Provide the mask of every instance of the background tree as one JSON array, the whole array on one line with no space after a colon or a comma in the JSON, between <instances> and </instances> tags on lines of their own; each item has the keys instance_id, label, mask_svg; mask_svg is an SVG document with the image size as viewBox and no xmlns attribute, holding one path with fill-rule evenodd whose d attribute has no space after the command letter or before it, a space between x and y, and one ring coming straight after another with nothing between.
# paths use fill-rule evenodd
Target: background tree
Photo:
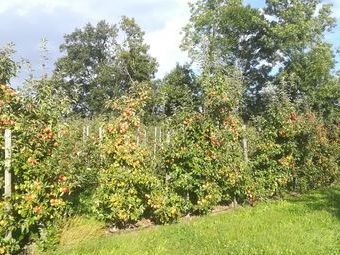
<instances>
[{"instance_id":1,"label":"background tree","mask_svg":"<svg viewBox=\"0 0 340 255\"><path fill-rule=\"evenodd\" d=\"M324 33L334 28L335 20L331 15L331 4L322 4L320 0L285 0L281 1L273 0L267 0L264 8L259 9L244 5L241 0L201 0L191 5L191 17L189 23L184 29L185 35L182 47L188 51L193 59L201 62L203 69L211 71L220 66L233 66L241 70L247 84L247 92L248 104L253 112L261 112L261 97L259 93L267 81L274 81L284 72L295 73L294 64L300 56L313 54L314 49L320 49L324 43ZM324 56L328 63L332 62L332 53ZM331 72L332 65L323 70L323 74Z\"/></svg>"},{"instance_id":2,"label":"background tree","mask_svg":"<svg viewBox=\"0 0 340 255\"><path fill-rule=\"evenodd\" d=\"M148 55L148 51L149 47L145 44L143 38L144 34L134 20L123 16L120 26L108 24L106 21L101 21L95 26L88 24L82 29L77 29L72 33L65 36L65 41L60 47L61 51L67 54L56 62L56 66L55 75L61 78L57 84L61 84L63 88L74 101L73 107L74 111L83 115L91 115L104 112L105 101L117 97L123 93L127 92L133 81L149 81L154 75L157 65L156 60ZM121 33L124 38L122 44L118 43Z\"/></svg>"},{"instance_id":3,"label":"background tree","mask_svg":"<svg viewBox=\"0 0 340 255\"><path fill-rule=\"evenodd\" d=\"M285 70L281 72L276 81L289 80L295 85L288 88L289 99L293 102L302 98L313 110L319 112L326 119L330 121L335 121L338 115L340 95L339 86L339 81L338 77L334 76L331 72L335 65L335 61L332 52L331 45L325 43L317 45L308 52L307 53L303 52L295 55L293 60L287 66Z\"/></svg>"},{"instance_id":4,"label":"background tree","mask_svg":"<svg viewBox=\"0 0 340 255\"><path fill-rule=\"evenodd\" d=\"M71 102L66 91L62 87L60 83L61 79L58 75L54 75L54 77L50 77L46 68L48 66L49 60L48 42L46 39L42 39L40 47L41 67L42 74L37 75L33 69L31 64L27 59L25 64L28 68L29 72L29 77L24 80L22 87L18 88L21 95L25 103L35 105L36 114L38 114L38 110L41 116L48 116L49 119L53 119L55 121L59 120L67 115L71 111L70 106ZM44 120L47 122L49 120Z\"/></svg>"},{"instance_id":5,"label":"background tree","mask_svg":"<svg viewBox=\"0 0 340 255\"><path fill-rule=\"evenodd\" d=\"M201 98L202 94L201 88L193 71L192 71L187 64L182 66L177 64L175 68L168 74L163 78L161 90L163 95L164 113L168 117L173 115L178 111L185 110L183 109L194 111L192 110L199 111L202 106Z\"/></svg>"},{"instance_id":6,"label":"background tree","mask_svg":"<svg viewBox=\"0 0 340 255\"><path fill-rule=\"evenodd\" d=\"M15 53L14 46L13 44L9 44L4 47L0 49L0 84L7 84L11 81L9 80L16 75L19 67L17 63L13 60L13 54Z\"/></svg>"},{"instance_id":7,"label":"background tree","mask_svg":"<svg viewBox=\"0 0 340 255\"><path fill-rule=\"evenodd\" d=\"M118 70L117 74L120 84L120 88L124 91L128 90L131 86L132 82L138 82L149 81L154 78L155 73L157 69L158 64L155 58L151 57L148 53L149 45L145 44L144 39L145 34L141 29L136 23L134 19L123 16L120 25L120 30L123 34L123 42L119 46L117 58L117 62L116 66Z\"/></svg>"},{"instance_id":8,"label":"background tree","mask_svg":"<svg viewBox=\"0 0 340 255\"><path fill-rule=\"evenodd\" d=\"M56 64L55 74L62 78L62 82L58 82L68 94L74 102L73 108L75 112L79 112L83 114L88 114L94 111L99 107L98 103L105 101L108 97L112 97L115 93L115 87L112 83L113 79L107 76L109 72L106 72L107 67L111 66L116 54L116 50L118 30L115 25L111 25L104 21L101 21L95 26L88 24L82 29L77 29L70 34L64 36L65 41L60 47L61 52L65 52L65 56L59 59Z\"/></svg>"}]
</instances>

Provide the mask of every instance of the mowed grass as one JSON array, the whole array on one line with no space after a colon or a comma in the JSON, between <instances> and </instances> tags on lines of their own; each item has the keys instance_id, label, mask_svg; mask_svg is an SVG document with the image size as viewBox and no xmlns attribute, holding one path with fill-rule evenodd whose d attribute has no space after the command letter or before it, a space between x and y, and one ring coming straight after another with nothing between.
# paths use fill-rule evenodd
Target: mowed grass
<instances>
[{"instance_id":1,"label":"mowed grass","mask_svg":"<svg viewBox=\"0 0 340 255\"><path fill-rule=\"evenodd\" d=\"M103 225L93 220L83 220L65 230L62 237L62 243L54 253L48 252L50 254L78 255L83 254L130 254L227 254L243 255L256 254L328 254L340 254L340 184L330 188L318 191L299 197L289 198L285 200L262 203L253 208L249 207L239 208L232 211L190 219L183 219L180 223L166 226L158 226L133 232L113 235L107 235L103 229Z\"/></svg>"}]
</instances>

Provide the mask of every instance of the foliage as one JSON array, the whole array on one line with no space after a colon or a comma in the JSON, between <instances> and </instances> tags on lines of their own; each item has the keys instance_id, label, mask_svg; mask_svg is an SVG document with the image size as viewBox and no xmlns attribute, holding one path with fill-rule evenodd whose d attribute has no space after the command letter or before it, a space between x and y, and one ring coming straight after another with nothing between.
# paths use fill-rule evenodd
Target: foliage
<instances>
[{"instance_id":1,"label":"foliage","mask_svg":"<svg viewBox=\"0 0 340 255\"><path fill-rule=\"evenodd\" d=\"M278 78L279 83L280 82L287 80L291 82L292 85L288 90L290 100L298 100L302 97L304 98L305 102L309 104L313 111L315 111L322 115L326 121L336 121L339 117L338 112L339 108L338 103L340 97L339 92L339 79L331 74L330 70L334 69L335 62L330 44L322 43L314 46L307 52L299 53L295 54L291 63L287 65L286 70L282 72Z\"/></svg>"},{"instance_id":2,"label":"foliage","mask_svg":"<svg viewBox=\"0 0 340 255\"><path fill-rule=\"evenodd\" d=\"M10 82L10 78L14 77L16 75L19 68L18 64L12 59L13 54L15 53L14 46L13 44L8 44L7 46L0 49L0 84L7 84Z\"/></svg>"},{"instance_id":3,"label":"foliage","mask_svg":"<svg viewBox=\"0 0 340 255\"><path fill-rule=\"evenodd\" d=\"M22 100L19 96L15 96L12 101L16 107L10 108L10 115L15 116L15 120L12 119L13 141L13 155L11 168L13 173L13 196L9 199L1 200L1 203L10 204L10 212L1 212L0 218L5 222L1 227L1 236L4 236L8 231L12 231L13 238L6 240L16 246L2 247L12 253L18 244L23 245L36 235L41 235L42 229L46 227L53 221L63 215L70 189L68 180L63 178L60 172L50 170L46 161L52 154L55 147L57 147L53 125L47 111L42 113L39 108L34 102ZM1 129L9 127L2 125ZM13 105L10 101L9 105Z\"/></svg>"},{"instance_id":4,"label":"foliage","mask_svg":"<svg viewBox=\"0 0 340 255\"><path fill-rule=\"evenodd\" d=\"M338 92L339 78L330 72L335 65L331 47L323 41L324 32L332 28L334 20L330 15L330 6L321 4L319 0L307 1L303 0L289 1L268 0L262 10L243 5L241 0L201 0L191 5L192 14L183 44L194 59L202 62L202 71L198 76L188 65L178 66L161 80L153 81L158 62L148 54L149 47L144 43L144 33L132 18L123 17L119 25L111 25L102 20L95 26L89 24L66 36L61 48L65 55L57 61L53 77L28 78L23 89L16 91L7 85L19 67L13 59L13 48L0 49L0 131L10 128L13 135L13 156L12 160L13 196L5 198L0 190L0 253L15 254L22 252L31 241L43 248L53 245L58 238L58 224L71 215L92 215L109 225L120 228L131 227L144 217L162 224L176 221L185 214L205 214L218 205L236 202L255 204L257 200L270 198L290 191L301 192L330 185L339 179L339 133ZM167 143L156 144L162 137L153 132L153 142L145 135L142 143L140 135L144 130L153 129L157 124L168 131ZM72 111L86 118L69 117ZM3 154L0 154L0 167L3 174ZM81 128L91 127L91 135ZM5 184L1 174L0 185ZM246 138L250 145L247 153ZM92 132L100 128L102 133Z\"/></svg>"},{"instance_id":5,"label":"foliage","mask_svg":"<svg viewBox=\"0 0 340 255\"><path fill-rule=\"evenodd\" d=\"M336 180L339 172L337 151L339 141L331 137L328 128L316 114L307 109L299 109L298 105L291 103L287 95L284 91L278 89L273 91L270 97L271 99L263 116L256 119L256 126L260 132L253 157L255 185L254 189L259 193L263 192L262 196L266 197L276 195L285 190L303 191L331 184Z\"/></svg>"},{"instance_id":6,"label":"foliage","mask_svg":"<svg viewBox=\"0 0 340 255\"><path fill-rule=\"evenodd\" d=\"M133 18L129 18L125 16L123 16L120 23L120 28L121 32L125 35L125 37L119 48L118 55L117 66L120 70L119 75L123 76L119 78L120 90L127 91L133 84L133 82L142 82L149 81L153 78L158 66L156 59L150 56L148 53L150 47L144 42L144 36L145 34Z\"/></svg>"},{"instance_id":7,"label":"foliage","mask_svg":"<svg viewBox=\"0 0 340 255\"><path fill-rule=\"evenodd\" d=\"M148 160L148 152L146 148L140 147L136 144L135 135L135 128L140 127L140 117L143 106L148 98L148 90L141 84L137 91L134 91L133 96L127 97L123 97L109 105L116 113L116 117L106 128L107 134L101 148L108 165L100 174L99 185L94 196L94 212L100 218L115 224L120 227L136 222L143 214L146 207L146 196L150 192L157 182L157 178L155 177L147 166Z\"/></svg>"},{"instance_id":8,"label":"foliage","mask_svg":"<svg viewBox=\"0 0 340 255\"><path fill-rule=\"evenodd\" d=\"M185 200L180 196L168 188L158 187L152 191L150 195L147 195L147 202L149 207L151 211L149 216L157 223L162 223L160 224L170 223L176 221L183 215L185 207Z\"/></svg>"},{"instance_id":9,"label":"foliage","mask_svg":"<svg viewBox=\"0 0 340 255\"><path fill-rule=\"evenodd\" d=\"M240 115L240 109L242 105L242 97L244 90L244 85L240 73L236 70L232 68L228 69L226 68L217 70L213 73L205 72L202 76L200 81L202 85L203 91L203 112L207 115L218 125L222 126L227 125L228 119L231 114L235 116Z\"/></svg>"},{"instance_id":10,"label":"foliage","mask_svg":"<svg viewBox=\"0 0 340 255\"><path fill-rule=\"evenodd\" d=\"M331 15L331 5L322 3L318 0L307 1L303 0L290 1L286 0L282 1L272 0L266 1L264 8L256 8L243 4L241 0L201 0L191 4L191 16L187 25L184 29L185 34L182 47L188 51L192 58L200 63L203 70L213 71L217 68L233 66L240 69L246 81L248 105L247 113L261 113L263 104L260 92L266 82L274 80L282 73L288 72L292 74L300 70L299 66L301 58L314 58L305 64L311 67L301 69L310 77L316 77L313 69L315 62L324 62L323 69L318 68L318 71L322 71L320 78L330 73L334 57L328 52L320 58L316 56L316 51L320 51L325 44L324 39L325 32L330 31L334 26L335 20ZM302 92L305 84L299 84L298 89ZM312 87L319 86L319 84L309 83L308 86Z\"/></svg>"},{"instance_id":11,"label":"foliage","mask_svg":"<svg viewBox=\"0 0 340 255\"><path fill-rule=\"evenodd\" d=\"M179 218L182 214L184 202L182 198L168 189L162 188L164 180L160 179L153 167L153 159L147 144L137 144L136 135L136 128L143 128L141 120L144 113L144 109L150 99L150 89L148 84L135 84L137 90L132 92L131 97L123 97L109 105L113 109L115 118L106 127L107 135L104 140L101 149L107 166L100 174L98 187L94 195L94 212L97 217L105 221L118 227L125 227L135 223L143 217L150 217L155 221L161 223L165 223L173 221Z\"/></svg>"},{"instance_id":12,"label":"foliage","mask_svg":"<svg viewBox=\"0 0 340 255\"><path fill-rule=\"evenodd\" d=\"M65 36L65 41L60 47L61 51L67 54L57 61L55 73L57 82L55 84L56 87L61 87L73 101L73 109L76 113L80 113L84 116L89 116L103 112L106 101L116 98L127 92L134 82L150 81L153 77L157 67L157 61L148 54L149 47L144 43L144 33L136 23L134 19L123 17L119 25L110 25L105 21L101 21L95 26L88 24L82 29L77 29L73 32ZM125 37L123 42L119 43L119 34Z\"/></svg>"},{"instance_id":13,"label":"foliage","mask_svg":"<svg viewBox=\"0 0 340 255\"><path fill-rule=\"evenodd\" d=\"M241 198L243 191L243 158L242 149L238 141L238 134L231 129L219 129L211 120L207 119L201 113L195 113L188 115L184 115L182 124L177 124L177 131L172 144L164 153L163 170L168 180L167 185L186 200L186 212L207 212L221 202L228 202L235 198ZM229 121L235 121L231 116Z\"/></svg>"},{"instance_id":14,"label":"foliage","mask_svg":"<svg viewBox=\"0 0 340 255\"><path fill-rule=\"evenodd\" d=\"M178 112L185 111L193 111L191 110L199 111L202 107L202 98L201 100L202 93L201 88L196 76L191 69L187 66L181 66L177 64L175 68L168 74L164 78L161 85L161 91L163 98L162 103L164 108L163 111L166 117L170 117Z\"/></svg>"},{"instance_id":15,"label":"foliage","mask_svg":"<svg viewBox=\"0 0 340 255\"><path fill-rule=\"evenodd\" d=\"M201 212L205 213L221 202L229 202L233 199L240 198L244 199L244 183L245 167L243 163L243 157L242 148L239 140L242 130L242 123L233 112L239 107L241 94L240 89L242 87L241 82L234 77L230 78L222 73L217 73L213 76L207 75L202 77L200 82L202 87L203 109L203 113L194 112L192 113L184 112L178 115L174 120L177 127L177 131L172 144L164 153L164 171L170 187L186 200L186 212Z\"/></svg>"},{"instance_id":16,"label":"foliage","mask_svg":"<svg viewBox=\"0 0 340 255\"><path fill-rule=\"evenodd\" d=\"M66 123L60 123L58 126L58 138L57 140L58 146L54 151L48 161L48 167L49 171L57 171L67 178L72 188L72 193L68 198L71 206L68 211L73 214L76 213L82 214L91 212L91 204L89 199L97 187L99 175L100 171L104 164L99 150L100 140L94 126L90 127L93 128L90 136L85 137L83 132L79 128L80 122L85 128L87 123L77 120L69 121ZM100 123L97 119L96 121Z\"/></svg>"},{"instance_id":17,"label":"foliage","mask_svg":"<svg viewBox=\"0 0 340 255\"><path fill-rule=\"evenodd\" d=\"M60 169L54 169L49 161L58 145L56 134L56 123L62 113L65 99L56 100L58 94L51 90L50 81L46 78L39 81L30 81L33 86L30 94L20 94L6 85L1 85L1 124L0 129L3 134L5 128L12 129L12 162L11 167L13 184L12 189L13 195L9 198L4 198L1 190L1 209L0 218L2 223L0 228L1 238L1 248L7 253L14 254L28 243L39 237L47 236L46 229L51 229L51 225L65 214L72 185ZM12 232L12 237L5 238L9 232ZM3 160L1 160L1 173L3 173ZM3 140L1 135L1 144ZM2 187L3 182L1 178Z\"/></svg>"},{"instance_id":18,"label":"foliage","mask_svg":"<svg viewBox=\"0 0 340 255\"><path fill-rule=\"evenodd\" d=\"M112 165L111 167L101 173L100 183L98 190L95 194L94 211L98 218L106 221L119 227L125 227L138 221L144 213L146 206L146 200L145 196L150 193L156 180L153 176L142 170L146 170L137 164L135 169L127 170L118 165Z\"/></svg>"},{"instance_id":19,"label":"foliage","mask_svg":"<svg viewBox=\"0 0 340 255\"><path fill-rule=\"evenodd\" d=\"M6 128L12 129L12 162L13 194L10 200L1 200L2 205L11 205L11 212L5 210L6 206L2 206L0 217L3 223L0 230L2 238L6 236L8 231L12 231L12 239L4 239L0 246L12 255L32 241L39 241L41 247L45 247L55 238L56 230L56 224L63 220L65 216L75 212L86 212L85 204L80 195L91 193L91 188L97 184L97 171L93 170L100 168L99 151L94 138L89 138L85 143L82 139L82 134L73 132L75 125L71 122L63 124L59 123L60 117L67 109L68 101L58 97L58 93L49 84L53 81L46 79L29 81L30 94L17 94L8 86L2 84L1 89L2 100L6 102L1 109L1 132ZM3 187L3 178L1 182Z\"/></svg>"}]
</instances>

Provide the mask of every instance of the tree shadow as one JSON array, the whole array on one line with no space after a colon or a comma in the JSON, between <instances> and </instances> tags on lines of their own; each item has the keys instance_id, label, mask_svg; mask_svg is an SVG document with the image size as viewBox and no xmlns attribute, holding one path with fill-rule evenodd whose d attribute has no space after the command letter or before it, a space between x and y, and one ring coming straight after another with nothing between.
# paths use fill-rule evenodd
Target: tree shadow
<instances>
[{"instance_id":1,"label":"tree shadow","mask_svg":"<svg viewBox=\"0 0 340 255\"><path fill-rule=\"evenodd\" d=\"M316 191L309 194L298 197L289 198L288 201L295 203L302 203L309 208L313 210L319 210L326 211L330 213L339 220L340 220L340 185L338 184L331 186L331 187Z\"/></svg>"}]
</instances>

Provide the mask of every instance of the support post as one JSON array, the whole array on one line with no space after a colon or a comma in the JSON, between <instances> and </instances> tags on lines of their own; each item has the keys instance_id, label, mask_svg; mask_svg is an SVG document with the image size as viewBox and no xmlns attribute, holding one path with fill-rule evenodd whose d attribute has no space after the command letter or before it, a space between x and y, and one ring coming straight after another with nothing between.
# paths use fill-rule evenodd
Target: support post
<instances>
[{"instance_id":1,"label":"support post","mask_svg":"<svg viewBox=\"0 0 340 255\"><path fill-rule=\"evenodd\" d=\"M99 138L100 144L102 142L103 138L103 128L101 127L99 127Z\"/></svg>"},{"instance_id":2,"label":"support post","mask_svg":"<svg viewBox=\"0 0 340 255\"><path fill-rule=\"evenodd\" d=\"M139 146L140 140L140 135L139 137L140 133L140 129L138 126L136 137L136 142L137 146Z\"/></svg>"},{"instance_id":3,"label":"support post","mask_svg":"<svg viewBox=\"0 0 340 255\"><path fill-rule=\"evenodd\" d=\"M86 128L87 127L83 126L83 142L85 142L86 138Z\"/></svg>"},{"instance_id":4,"label":"support post","mask_svg":"<svg viewBox=\"0 0 340 255\"><path fill-rule=\"evenodd\" d=\"M5 199L10 199L12 195L12 183L11 164L12 149L11 134L11 130L7 129L6 128L4 137L5 139L5 160L4 164L5 176L5 188L4 195ZM7 210L9 214L11 210L11 207L9 203L7 203L6 206L6 210ZM6 238L9 239L13 236L10 230L7 234Z\"/></svg>"},{"instance_id":5,"label":"support post","mask_svg":"<svg viewBox=\"0 0 340 255\"><path fill-rule=\"evenodd\" d=\"M4 163L5 169L5 197L11 197L12 191L11 186L12 188L12 177L10 169L11 167L11 130L7 129L5 131L5 165Z\"/></svg>"},{"instance_id":6,"label":"support post","mask_svg":"<svg viewBox=\"0 0 340 255\"><path fill-rule=\"evenodd\" d=\"M86 129L86 137L89 137L90 131L90 126L87 126Z\"/></svg>"},{"instance_id":7,"label":"support post","mask_svg":"<svg viewBox=\"0 0 340 255\"><path fill-rule=\"evenodd\" d=\"M154 158L156 158L156 154L157 144L157 127L155 127L154 130Z\"/></svg>"},{"instance_id":8,"label":"support post","mask_svg":"<svg viewBox=\"0 0 340 255\"><path fill-rule=\"evenodd\" d=\"M248 152L248 141L246 137L245 136L246 131L246 127L244 124L243 129L244 133L242 141L244 155L244 159L246 163L247 162L249 161Z\"/></svg>"},{"instance_id":9,"label":"support post","mask_svg":"<svg viewBox=\"0 0 340 255\"><path fill-rule=\"evenodd\" d=\"M167 136L166 141L168 146L170 143L170 131L167 131Z\"/></svg>"},{"instance_id":10,"label":"support post","mask_svg":"<svg viewBox=\"0 0 340 255\"><path fill-rule=\"evenodd\" d=\"M159 142L160 146L158 147L162 148L162 130L160 126L159 129Z\"/></svg>"}]
</instances>

